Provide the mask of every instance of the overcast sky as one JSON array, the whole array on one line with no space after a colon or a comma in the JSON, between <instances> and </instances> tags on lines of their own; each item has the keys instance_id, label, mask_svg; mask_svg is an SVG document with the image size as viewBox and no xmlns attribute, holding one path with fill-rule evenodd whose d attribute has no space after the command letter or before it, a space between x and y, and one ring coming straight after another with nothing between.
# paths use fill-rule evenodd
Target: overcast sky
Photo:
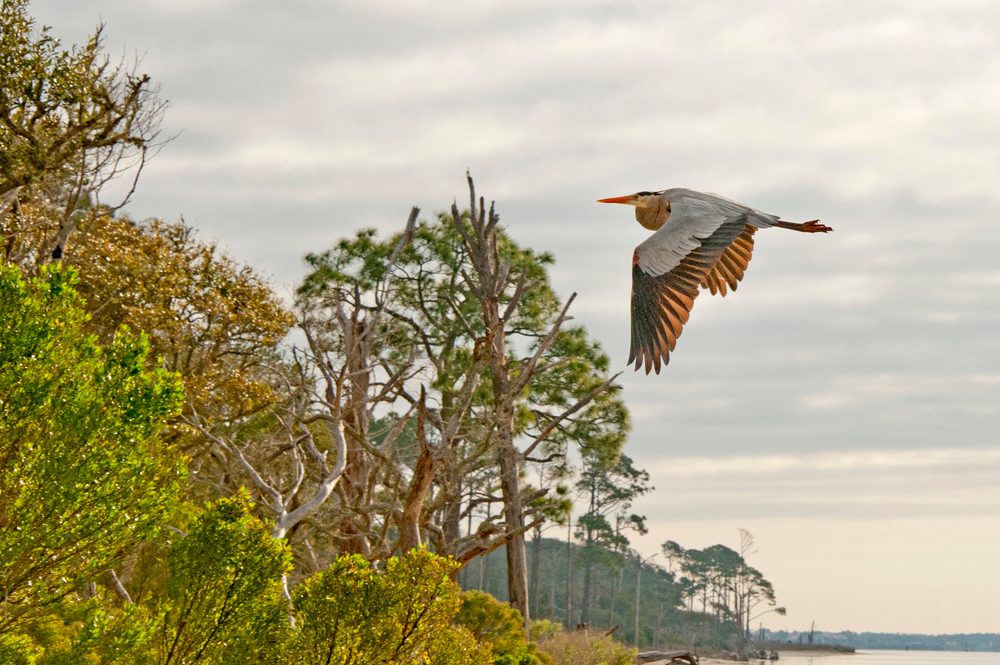
<instances>
[{"instance_id":1,"label":"overcast sky","mask_svg":"<svg viewBox=\"0 0 1000 665\"><path fill-rule=\"evenodd\" d=\"M737 526L755 533L760 550L751 560L772 581L788 617L764 617L773 628L903 632L1000 632L1000 186L1000 3L990 0L761 0L645 2L563 1L34 0L32 12L67 42L80 42L99 20L106 23L106 45L114 54L139 52L170 105L164 132L178 135L147 168L129 212L135 217L184 218L287 288L303 274L302 257L365 225L398 231L413 204L429 215L463 199L467 166L516 241L555 254L554 284L563 296L579 292L573 311L623 369L627 356L631 249L648 235L626 207L595 204L594 199L677 186L712 191L797 222L818 218L836 230L826 236L762 230L747 276L735 295L699 298L668 368L658 376L627 373L622 380L635 427L627 452L651 473L657 490L640 504L652 531L636 544L648 554L669 538L689 547L738 543Z\"/></svg>"}]
</instances>

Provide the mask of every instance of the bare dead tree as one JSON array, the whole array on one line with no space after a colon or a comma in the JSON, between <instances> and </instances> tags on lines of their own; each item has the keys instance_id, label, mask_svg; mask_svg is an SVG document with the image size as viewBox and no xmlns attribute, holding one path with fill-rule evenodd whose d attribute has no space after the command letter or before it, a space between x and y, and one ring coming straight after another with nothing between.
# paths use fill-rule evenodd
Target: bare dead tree
<instances>
[{"instance_id":1,"label":"bare dead tree","mask_svg":"<svg viewBox=\"0 0 1000 665\"><path fill-rule=\"evenodd\" d=\"M416 227L417 209L412 210L406 231L388 243L375 243L366 230L322 256L310 258L316 267L299 292L296 307L306 345L295 349L284 373L289 399L272 416L277 424L266 437L236 442L213 430L221 468L231 469L230 478L219 478L220 491L234 490L244 478L269 506L277 523L288 523L283 532L313 570L332 552L360 554L375 561L425 545L465 566L477 557L519 541L522 555L524 532L543 522L547 486L524 488L517 477L523 464L561 464L567 442L584 435L574 429L589 423L587 432L619 426L599 422L610 415L593 406L614 386L589 360L552 352L554 342L563 339L567 306L551 295L542 309L525 296L543 291L534 275L545 275L537 262L509 259L510 242L501 249L495 214L486 222L480 206L473 206L474 217L457 213L434 228ZM527 355L507 343L514 333L530 341ZM431 245L441 250L424 264L418 253ZM563 381L559 373L580 362L571 374L590 377ZM330 468L319 456L337 449L337 464ZM527 325L523 310L544 312ZM531 382L544 378L551 384L544 391ZM334 482L328 471L335 466L341 472ZM513 569L525 571L523 556ZM611 437L610 447L620 446L620 438Z\"/></svg>"},{"instance_id":2,"label":"bare dead tree","mask_svg":"<svg viewBox=\"0 0 1000 665\"><path fill-rule=\"evenodd\" d=\"M555 431L561 423L612 387L615 376L602 383L567 409L550 417L546 426L530 440L523 451L516 446L519 433L514 423L516 406L521 396L535 378L547 369L542 360L568 318L567 312L576 296L575 292L569 297L547 332L538 342L530 356L516 363L510 361L507 344L508 327L521 299L537 284L524 275L512 275L510 258L501 258L498 230L499 218L492 203L487 212L483 197L477 201L472 176L467 174L470 196L469 228L464 224L456 203L452 207L452 219L462 239L474 272L463 276L481 308L485 331L476 339L475 348L487 360L492 382L492 401L488 416L489 430L485 433L495 452L504 506L509 603L520 611L527 626L529 619L527 565L524 534L544 518L526 522L527 500L520 489L520 470L525 459Z\"/></svg>"},{"instance_id":3,"label":"bare dead tree","mask_svg":"<svg viewBox=\"0 0 1000 665\"><path fill-rule=\"evenodd\" d=\"M357 553L374 559L387 557L389 527L403 517L405 500L421 503L428 484L419 477L417 484L425 488L420 494L409 493L406 479L396 462L396 442L413 412L412 407L382 432L371 431L378 409L394 409L406 384L416 372L414 355L398 344L398 334L385 309L394 291L391 267L412 239L419 209L413 207L406 228L386 262L381 275L369 289L363 290L358 283L330 283L323 290L305 295L299 300L300 326L308 342L301 355L317 378L317 388L311 397L312 419L336 427L341 427L346 440L346 465L338 493L342 515L336 528L339 551L346 553ZM422 441L423 464L421 473L433 468L433 454Z\"/></svg>"},{"instance_id":4,"label":"bare dead tree","mask_svg":"<svg viewBox=\"0 0 1000 665\"><path fill-rule=\"evenodd\" d=\"M305 316L300 325L306 335L308 348L292 350L289 362L271 367L278 399L266 413L253 415L257 426L209 421L201 417L193 403L183 421L209 442L210 454L216 464L214 472L204 463L198 471L201 482L213 478L219 494L227 494L246 484L273 521L272 536L289 540L302 525L333 521L339 529L372 513L370 493L353 504L351 496L339 490L346 481L358 482L359 469L350 467L363 453L387 458L409 415L400 419L379 445L373 445L367 435L372 413L379 405L393 402L412 365L412 360L394 361L388 357L397 350L386 342L383 307L390 290L388 283L379 286L373 303L364 303L343 292L327 294L327 304L335 314L319 326L315 317ZM418 211L414 207L391 263L411 238ZM399 480L391 477L378 479L380 487L400 486ZM304 545L313 568L319 566L310 543ZM308 541L308 533L296 540Z\"/></svg>"}]
</instances>

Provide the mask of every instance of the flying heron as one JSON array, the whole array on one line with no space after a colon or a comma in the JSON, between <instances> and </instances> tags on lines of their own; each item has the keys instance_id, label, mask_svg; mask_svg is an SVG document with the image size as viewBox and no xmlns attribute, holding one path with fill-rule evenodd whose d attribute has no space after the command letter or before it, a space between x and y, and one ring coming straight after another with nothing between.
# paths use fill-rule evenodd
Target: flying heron
<instances>
[{"instance_id":1,"label":"flying heron","mask_svg":"<svg viewBox=\"0 0 1000 665\"><path fill-rule=\"evenodd\" d=\"M632 195L603 199L597 202L634 205L637 222L654 233L636 248L633 255L631 310L631 349L628 364L635 363L636 372L645 364L646 375L653 369L659 374L661 364L666 365L692 309L699 285L714 294L726 295L727 287L735 291L751 260L755 233L758 228L776 227L808 233L827 232L833 230L816 220L800 224L781 221L778 216L761 212L720 196L681 188L653 192L643 191Z\"/></svg>"}]
</instances>

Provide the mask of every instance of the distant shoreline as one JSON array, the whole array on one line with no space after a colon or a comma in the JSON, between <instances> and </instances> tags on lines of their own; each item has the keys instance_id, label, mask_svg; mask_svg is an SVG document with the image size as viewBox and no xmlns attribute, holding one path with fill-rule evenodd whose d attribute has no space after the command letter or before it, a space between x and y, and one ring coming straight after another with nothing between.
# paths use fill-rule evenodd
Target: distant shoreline
<instances>
[{"instance_id":1,"label":"distant shoreline","mask_svg":"<svg viewBox=\"0 0 1000 665\"><path fill-rule=\"evenodd\" d=\"M766 641L764 642L753 642L754 645L759 645L758 648L767 651L775 650L779 652L785 651L798 653L809 652L814 652L818 654L845 653L855 653L855 648L853 647L836 644L805 644L794 642L789 642Z\"/></svg>"},{"instance_id":2,"label":"distant shoreline","mask_svg":"<svg viewBox=\"0 0 1000 665\"><path fill-rule=\"evenodd\" d=\"M805 657L812 658L819 658L832 656L849 655L854 655L853 651L844 652L827 649L818 649L808 650L804 649L791 651L778 649L779 660L775 662L779 665L782 661L782 657L793 657L797 659ZM699 660L701 665L733 665L733 663L738 661L724 659L717 657L704 657ZM774 662L772 661L762 661L752 658L748 661L741 661L749 663ZM657 663L651 663L647 665L660 665ZM804 646L822 646L820 645L801 645Z\"/></svg>"},{"instance_id":3,"label":"distant shoreline","mask_svg":"<svg viewBox=\"0 0 1000 665\"><path fill-rule=\"evenodd\" d=\"M992 633L928 634L854 632L850 631L833 632L815 631L813 647L824 645L849 645L861 650L937 651L950 652L962 651L975 652L1000 652L1000 634ZM808 636L809 632L765 631L765 644L774 644L779 649L803 648L809 646L798 641Z\"/></svg>"}]
</instances>

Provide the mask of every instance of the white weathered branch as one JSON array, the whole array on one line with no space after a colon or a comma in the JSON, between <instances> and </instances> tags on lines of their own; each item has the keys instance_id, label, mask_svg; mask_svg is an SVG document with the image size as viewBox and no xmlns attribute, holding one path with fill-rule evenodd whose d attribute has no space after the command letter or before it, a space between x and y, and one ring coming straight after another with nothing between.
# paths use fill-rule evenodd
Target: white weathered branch
<instances>
[{"instance_id":1,"label":"white weathered branch","mask_svg":"<svg viewBox=\"0 0 1000 665\"><path fill-rule=\"evenodd\" d=\"M108 573L116 591L125 605L132 605L133 601L127 591L124 587L113 569L109 569Z\"/></svg>"},{"instance_id":2,"label":"white weathered branch","mask_svg":"<svg viewBox=\"0 0 1000 665\"><path fill-rule=\"evenodd\" d=\"M234 455L255 486L267 497L269 506L276 516L271 535L282 540L296 524L317 510L331 495L346 466L347 446L340 421L331 427L337 442L337 461L332 470L327 469L327 474L311 498L290 512L289 508L296 498L306 474L297 445L293 445L296 465L295 470L295 480L292 490L285 496L276 488L265 480L254 466L247 460L239 446L225 442L202 426L195 412L195 418L182 417L185 422L221 447Z\"/></svg>"},{"instance_id":3,"label":"white weathered branch","mask_svg":"<svg viewBox=\"0 0 1000 665\"><path fill-rule=\"evenodd\" d=\"M337 460L335 466L321 483L312 497L290 513L286 512L287 506L283 506L282 512L276 521L272 533L273 537L283 539L292 527L304 518L316 511L330 496L344 472L346 466L347 452L347 446L342 427L339 423L332 428L337 442Z\"/></svg>"}]
</instances>

